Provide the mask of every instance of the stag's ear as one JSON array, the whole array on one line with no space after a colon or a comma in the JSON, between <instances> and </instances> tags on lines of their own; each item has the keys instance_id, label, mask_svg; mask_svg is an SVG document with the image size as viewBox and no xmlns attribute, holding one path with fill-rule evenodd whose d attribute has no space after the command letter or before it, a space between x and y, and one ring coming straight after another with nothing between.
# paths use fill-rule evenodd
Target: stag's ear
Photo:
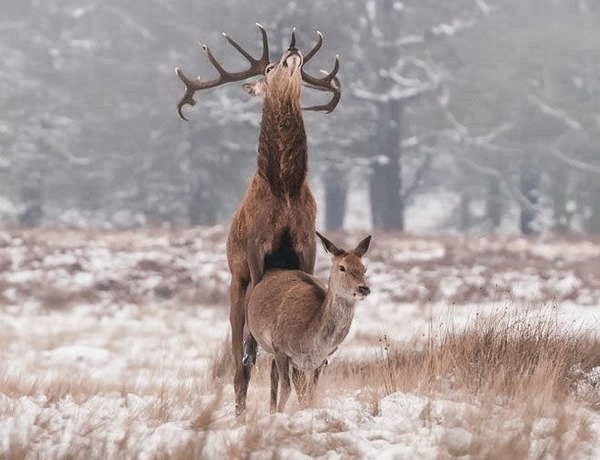
<instances>
[{"instance_id":1,"label":"stag's ear","mask_svg":"<svg viewBox=\"0 0 600 460\"><path fill-rule=\"evenodd\" d=\"M317 231L316 234L320 239L322 243L325 250L329 253L335 256L337 256L342 254L346 251L344 251L338 248L329 240L324 236Z\"/></svg>"},{"instance_id":2,"label":"stag's ear","mask_svg":"<svg viewBox=\"0 0 600 460\"><path fill-rule=\"evenodd\" d=\"M254 82L249 83L245 83L241 86L245 92L252 96L259 96L264 94L265 79L262 78Z\"/></svg>"},{"instance_id":3,"label":"stag's ear","mask_svg":"<svg viewBox=\"0 0 600 460\"><path fill-rule=\"evenodd\" d=\"M362 257L367 251L369 247L371 240L371 235L369 235L360 242L353 251L357 256Z\"/></svg>"}]
</instances>

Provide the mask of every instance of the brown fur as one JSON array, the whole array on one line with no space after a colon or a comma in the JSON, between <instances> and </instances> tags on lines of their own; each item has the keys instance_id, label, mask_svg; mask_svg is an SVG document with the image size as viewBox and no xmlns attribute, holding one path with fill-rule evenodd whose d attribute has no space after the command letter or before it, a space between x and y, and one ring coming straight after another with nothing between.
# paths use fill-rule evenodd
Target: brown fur
<instances>
[{"instance_id":1,"label":"brown fur","mask_svg":"<svg viewBox=\"0 0 600 460\"><path fill-rule=\"evenodd\" d=\"M276 259L280 255L277 267L298 269L308 273L313 273L315 260L315 235L316 204L306 181L307 169L307 143L300 106L301 75L300 71L301 57L288 50L277 65L259 82L264 99L257 160L258 170L253 177L240 206L233 218L227 243L227 258L232 277L230 292L230 320L232 332L232 348L235 368L234 385L236 396L236 410L239 415L244 410L247 390L250 377L250 367L242 364L245 327L245 302L247 295L262 278L266 260ZM251 351L253 338L246 337Z\"/></svg>"},{"instance_id":2,"label":"brown fur","mask_svg":"<svg viewBox=\"0 0 600 460\"><path fill-rule=\"evenodd\" d=\"M263 349L274 356L271 374L271 410L284 410L290 391L289 365L292 365L292 375L300 401L304 403L305 391L310 389L309 396L311 398L322 367L328 356L334 352L347 335L353 318L355 301L363 298L370 292L365 283L365 269L361 259L368 248L370 236L363 240L354 251L348 252L339 249L319 234L327 250L333 254L332 265L328 288L311 275L298 270L271 270L265 273L263 279L252 291L248 305L248 328ZM302 372L313 371L312 384L307 388ZM280 389L279 405L277 405L277 390L278 384Z\"/></svg>"}]
</instances>

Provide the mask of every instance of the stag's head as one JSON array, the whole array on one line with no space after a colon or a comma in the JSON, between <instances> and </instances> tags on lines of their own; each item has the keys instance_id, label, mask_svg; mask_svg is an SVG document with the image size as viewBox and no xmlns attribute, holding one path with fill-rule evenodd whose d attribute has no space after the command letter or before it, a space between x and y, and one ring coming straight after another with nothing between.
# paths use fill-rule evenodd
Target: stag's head
<instances>
[{"instance_id":1,"label":"stag's head","mask_svg":"<svg viewBox=\"0 0 600 460\"><path fill-rule=\"evenodd\" d=\"M370 235L363 239L358 244L353 250L349 251L339 248L324 236L316 232L323 244L326 251L332 255L332 265L330 273L329 285L329 289L334 291L338 296L353 300L362 300L370 294L370 289L367 284L365 279L366 269L363 263L362 258L367 251L369 247L371 239Z\"/></svg>"},{"instance_id":2,"label":"stag's head","mask_svg":"<svg viewBox=\"0 0 600 460\"><path fill-rule=\"evenodd\" d=\"M301 71L304 59L302 54L295 46L295 31L293 30L290 44L288 48L282 55L279 61L271 63L266 67L264 76L253 82L242 84L245 91L252 95L267 96L276 97L287 96L293 101L299 101L301 91L302 77Z\"/></svg>"},{"instance_id":3,"label":"stag's head","mask_svg":"<svg viewBox=\"0 0 600 460\"><path fill-rule=\"evenodd\" d=\"M183 82L186 88L184 96L177 105L178 113L182 119L186 119L182 111L185 105L196 105L194 95L196 91L216 87L227 83L243 81L255 77L261 77L255 81L246 83L242 86L249 94L265 96L272 94L287 94L295 101L299 101L302 84L314 90L332 92L332 99L326 104L304 108L304 110L323 111L328 113L334 110L340 99L341 95L340 82L336 76L339 69L339 60L337 55L333 70L320 78L313 77L302 68L317 52L322 47L323 37L321 33L317 31L317 41L311 50L304 55L296 47L295 28L292 32L290 45L278 61L270 62L267 32L262 25L257 24L262 37L262 53L260 58L256 59L225 33L222 34L226 40L249 62L250 66L247 70L238 72L229 72L223 68L213 55L207 45L201 46L219 76L213 80L191 79L186 76L180 68L175 69L176 73Z\"/></svg>"}]
</instances>

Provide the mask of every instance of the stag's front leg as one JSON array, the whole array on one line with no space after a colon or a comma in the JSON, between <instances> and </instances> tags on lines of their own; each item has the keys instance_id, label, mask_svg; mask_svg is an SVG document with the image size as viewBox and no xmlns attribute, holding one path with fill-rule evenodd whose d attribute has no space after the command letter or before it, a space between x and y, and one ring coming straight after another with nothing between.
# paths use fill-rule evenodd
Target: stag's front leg
<instances>
[{"instance_id":1,"label":"stag's front leg","mask_svg":"<svg viewBox=\"0 0 600 460\"><path fill-rule=\"evenodd\" d=\"M234 382L236 415L241 415L245 408L247 391L250 378L250 368L243 365L242 360L243 348L242 350L244 328L245 324L245 311L244 307L247 284L235 277L233 277L230 289L230 320L231 330L232 352L234 363Z\"/></svg>"}]
</instances>

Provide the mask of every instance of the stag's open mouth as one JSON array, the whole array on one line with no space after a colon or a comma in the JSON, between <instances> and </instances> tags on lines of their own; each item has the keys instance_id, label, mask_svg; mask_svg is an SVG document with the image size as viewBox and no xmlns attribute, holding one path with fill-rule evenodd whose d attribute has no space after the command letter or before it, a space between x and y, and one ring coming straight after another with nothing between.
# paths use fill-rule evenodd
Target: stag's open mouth
<instances>
[{"instance_id":1,"label":"stag's open mouth","mask_svg":"<svg viewBox=\"0 0 600 460\"><path fill-rule=\"evenodd\" d=\"M283 66L289 68L292 73L301 67L303 62L302 55L298 52L294 52L285 58L284 63L283 61Z\"/></svg>"}]
</instances>

